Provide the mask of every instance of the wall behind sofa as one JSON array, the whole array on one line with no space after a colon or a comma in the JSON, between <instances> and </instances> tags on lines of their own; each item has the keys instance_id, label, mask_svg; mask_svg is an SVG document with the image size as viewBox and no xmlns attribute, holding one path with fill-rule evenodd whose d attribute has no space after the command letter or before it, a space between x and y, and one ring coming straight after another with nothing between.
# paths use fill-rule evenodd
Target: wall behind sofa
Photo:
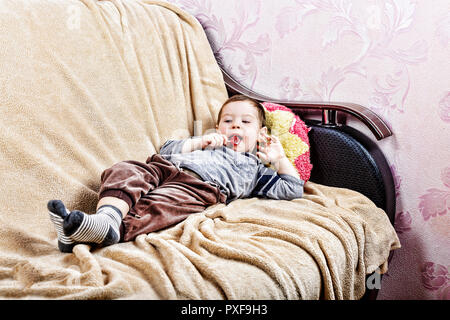
<instances>
[{"instance_id":1,"label":"wall behind sofa","mask_svg":"<svg viewBox=\"0 0 450 320\"><path fill-rule=\"evenodd\" d=\"M396 228L403 247L396 251L387 273L383 278L379 299L450 299L450 39L450 2L446 0L281 0L234 0L222 1L200 0L169 0L197 17L206 30L217 59L232 75L254 90L274 98L309 101L347 101L361 104L380 114L392 128L394 136L378 142L389 162L396 181L397 199L397 211Z\"/></svg>"}]
</instances>

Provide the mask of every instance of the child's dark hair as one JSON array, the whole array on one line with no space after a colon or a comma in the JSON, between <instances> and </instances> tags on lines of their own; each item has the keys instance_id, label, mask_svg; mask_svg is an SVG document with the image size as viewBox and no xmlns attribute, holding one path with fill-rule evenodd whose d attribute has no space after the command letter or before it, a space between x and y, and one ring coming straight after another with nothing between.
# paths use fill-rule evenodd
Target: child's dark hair
<instances>
[{"instance_id":1,"label":"child's dark hair","mask_svg":"<svg viewBox=\"0 0 450 320\"><path fill-rule=\"evenodd\" d=\"M264 127L266 122L265 115L265 110L262 104L257 101L256 100L251 98L244 95L238 94L239 95L234 95L227 99L223 104L219 112L217 120L218 125L220 121L223 108L228 104L232 102L242 101L246 101L257 108L258 112L259 119L261 124L261 127Z\"/></svg>"}]
</instances>

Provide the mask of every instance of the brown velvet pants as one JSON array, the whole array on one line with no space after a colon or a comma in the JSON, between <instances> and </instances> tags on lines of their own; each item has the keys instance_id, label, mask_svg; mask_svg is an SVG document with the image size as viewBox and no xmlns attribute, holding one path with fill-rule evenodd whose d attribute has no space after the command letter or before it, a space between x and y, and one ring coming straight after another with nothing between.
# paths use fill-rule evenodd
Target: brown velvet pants
<instances>
[{"instance_id":1,"label":"brown velvet pants","mask_svg":"<svg viewBox=\"0 0 450 320\"><path fill-rule=\"evenodd\" d=\"M121 241L133 241L138 235L160 230L175 224L187 218L190 214L201 212L211 205L225 202L226 197L217 187L180 170L170 162L164 159L157 153L146 159L146 163L135 161L127 161L119 162L103 172L101 176L101 187L99 193L99 199L108 196L117 197L128 203L130 211L124 218L120 229Z\"/></svg>"}]
</instances>

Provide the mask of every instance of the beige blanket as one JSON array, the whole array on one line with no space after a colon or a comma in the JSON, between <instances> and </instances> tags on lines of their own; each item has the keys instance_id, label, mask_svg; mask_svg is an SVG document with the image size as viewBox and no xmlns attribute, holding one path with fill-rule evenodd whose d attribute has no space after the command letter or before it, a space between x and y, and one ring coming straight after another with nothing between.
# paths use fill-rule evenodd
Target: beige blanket
<instances>
[{"instance_id":1,"label":"beige blanket","mask_svg":"<svg viewBox=\"0 0 450 320\"><path fill-rule=\"evenodd\" d=\"M221 74L200 24L191 16L164 2L154 1L0 0L0 298L128 299L132 298L155 299L347 299L360 298L364 291L365 275L379 268L384 273L389 250L399 248L399 241L384 213L363 196L352 191L326 187L311 183L306 184L305 198L293 201L248 199L209 208L206 212L194 215L178 225L158 233L140 236L134 241L91 251L87 245L76 245L73 254L62 254L57 248L56 234L47 214L46 204L49 199L62 199L70 207L94 213L101 171L118 161L131 159L143 161L151 154L155 153L166 139L186 137L194 133L194 123L200 132L212 127L220 105L227 97Z\"/></svg>"}]
</instances>

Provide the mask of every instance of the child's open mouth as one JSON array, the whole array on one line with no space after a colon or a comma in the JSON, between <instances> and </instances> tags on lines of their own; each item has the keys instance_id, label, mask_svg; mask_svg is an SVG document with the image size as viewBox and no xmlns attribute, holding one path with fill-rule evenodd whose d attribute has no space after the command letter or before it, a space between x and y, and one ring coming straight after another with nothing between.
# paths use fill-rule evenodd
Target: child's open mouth
<instances>
[{"instance_id":1,"label":"child's open mouth","mask_svg":"<svg viewBox=\"0 0 450 320\"><path fill-rule=\"evenodd\" d=\"M237 149L237 147L243 139L241 136L237 135L230 135L232 136L228 137L228 146L235 150Z\"/></svg>"}]
</instances>

